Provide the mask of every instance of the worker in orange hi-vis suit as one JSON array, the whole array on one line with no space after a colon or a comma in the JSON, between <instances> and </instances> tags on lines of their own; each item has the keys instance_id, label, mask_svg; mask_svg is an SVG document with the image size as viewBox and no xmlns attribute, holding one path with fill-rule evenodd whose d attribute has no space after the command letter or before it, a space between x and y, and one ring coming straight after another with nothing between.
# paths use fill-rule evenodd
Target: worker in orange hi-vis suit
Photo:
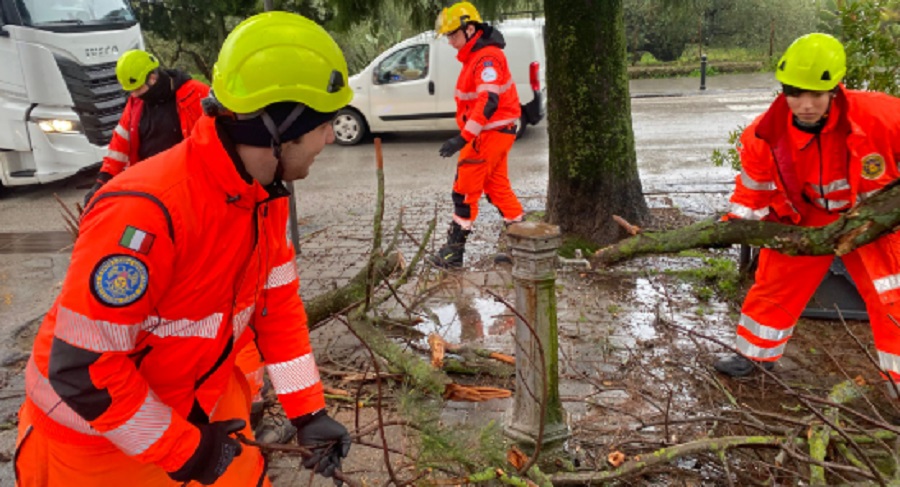
<instances>
[{"instance_id":1,"label":"worker in orange hi-vis suit","mask_svg":"<svg viewBox=\"0 0 900 487\"><path fill-rule=\"evenodd\" d=\"M452 196L454 211L447 242L431 260L433 264L446 268L457 268L463 265L465 245L478 214L478 201L484 193L490 202L497 207L507 224L521 221L524 215L522 206L512 189L508 176L508 155L516 138L517 124L521 115L521 106L504 52L505 40L499 31L484 23L474 6L468 2L461 2L444 9L436 20L436 34L446 35L451 46L458 50L457 58L463 65L457 83L456 95L457 111L456 117L461 133L445 142L439 152L442 157L449 157L459 152L456 179L453 186Z\"/></svg>"},{"instance_id":2,"label":"worker in orange hi-vis suit","mask_svg":"<svg viewBox=\"0 0 900 487\"><path fill-rule=\"evenodd\" d=\"M847 90L840 82L846 71L845 52L839 41L826 34L815 33L798 38L786 51L777 66L776 75L784 89L768 110L744 131L739 145L742 167L726 218L761 219L808 227L824 226L900 177L900 100L882 93ZM723 374L738 377L752 373L758 365L770 370L783 354L798 318L832 264L834 256L789 256L771 249L761 249L756 280L745 299L737 329L736 347L739 353L718 360L714 367ZM886 377L900 380L900 330L894 320L900 318L900 235L892 233L841 257L865 301L880 362Z\"/></svg>"},{"instance_id":3,"label":"worker in orange hi-vis suit","mask_svg":"<svg viewBox=\"0 0 900 487\"><path fill-rule=\"evenodd\" d=\"M209 87L200 81L194 80L185 72L174 69L162 69L156 57L143 50L128 50L118 60L116 66L117 79L124 90L130 94L119 122L113 132L106 155L95 183L85 196L84 201L85 207L98 189L115 176L139 162L168 149L188 137L202 114L201 100L209 94Z\"/></svg>"},{"instance_id":4,"label":"worker in orange hi-vis suit","mask_svg":"<svg viewBox=\"0 0 900 487\"><path fill-rule=\"evenodd\" d=\"M160 68L160 63L153 54L140 50L131 50L124 53L116 63L116 75L121 85L130 95L118 124L113 132L108 151L94 185L85 196L86 207L96 191L111 179L133 165L168 149L190 136L194 126L202 115L201 101L208 96L210 87L179 70ZM262 395L264 376L263 364L254 343L250 341L237 357L237 365L244 372L251 390L254 411L261 415L264 403Z\"/></svg>"},{"instance_id":5,"label":"worker in orange hi-vis suit","mask_svg":"<svg viewBox=\"0 0 900 487\"><path fill-rule=\"evenodd\" d=\"M330 121L352 98L344 55L327 32L308 18L284 12L270 12L246 19L227 36L214 68L213 92L204 104L205 113L187 140L114 178L99 190L81 216L80 233L61 292L40 326L25 373L26 397L20 410L15 459L16 484L21 487L106 486L128 485L133 487L205 485L245 487L269 485L260 449L241 444L235 433L254 438L248 426L251 394L244 376L235 365L235 353L254 337L283 410L297 430L297 442L314 452L302 465L330 478L349 452L351 439L346 428L326 414L323 389L310 342L292 245L287 233L290 194L282 182L305 178L320 151L335 139Z\"/></svg>"}]
</instances>

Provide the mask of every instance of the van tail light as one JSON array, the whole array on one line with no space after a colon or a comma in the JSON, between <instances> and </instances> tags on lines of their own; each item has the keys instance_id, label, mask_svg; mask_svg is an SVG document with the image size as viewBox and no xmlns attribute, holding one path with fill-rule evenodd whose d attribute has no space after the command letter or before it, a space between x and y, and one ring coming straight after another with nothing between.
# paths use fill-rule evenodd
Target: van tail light
<instances>
[{"instance_id":1,"label":"van tail light","mask_svg":"<svg viewBox=\"0 0 900 487\"><path fill-rule=\"evenodd\" d=\"M531 87L533 91L540 91L540 81L539 77L540 67L540 63L535 61L531 63L529 67L530 81Z\"/></svg>"}]
</instances>

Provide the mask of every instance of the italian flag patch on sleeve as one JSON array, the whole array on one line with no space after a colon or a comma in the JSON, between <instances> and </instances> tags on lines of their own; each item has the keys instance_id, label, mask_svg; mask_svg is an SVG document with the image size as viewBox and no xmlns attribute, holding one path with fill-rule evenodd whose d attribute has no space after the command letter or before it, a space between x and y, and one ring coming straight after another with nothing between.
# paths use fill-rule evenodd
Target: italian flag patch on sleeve
<instances>
[{"instance_id":1,"label":"italian flag patch on sleeve","mask_svg":"<svg viewBox=\"0 0 900 487\"><path fill-rule=\"evenodd\" d=\"M151 247L155 238L154 235L131 226L127 226L120 240L119 244L124 247L142 254L147 254Z\"/></svg>"}]
</instances>

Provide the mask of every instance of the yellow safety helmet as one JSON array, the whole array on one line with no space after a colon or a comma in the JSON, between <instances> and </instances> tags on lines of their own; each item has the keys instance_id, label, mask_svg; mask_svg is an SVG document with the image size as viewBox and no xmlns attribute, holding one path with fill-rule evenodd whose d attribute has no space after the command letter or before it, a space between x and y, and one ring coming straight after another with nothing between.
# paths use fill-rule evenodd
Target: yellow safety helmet
<instances>
[{"instance_id":1,"label":"yellow safety helmet","mask_svg":"<svg viewBox=\"0 0 900 487\"><path fill-rule=\"evenodd\" d=\"M776 79L783 84L810 91L829 91L836 87L846 73L846 56L845 51L840 41L830 35L822 33L811 33L796 39L788 48L778 63L776 70Z\"/></svg>"},{"instance_id":2,"label":"yellow safety helmet","mask_svg":"<svg viewBox=\"0 0 900 487\"><path fill-rule=\"evenodd\" d=\"M436 19L435 28L436 35L439 37L453 32L464 27L470 22L476 22L481 23L482 19L476 8L469 2L457 2L449 7L443 9Z\"/></svg>"},{"instance_id":3,"label":"yellow safety helmet","mask_svg":"<svg viewBox=\"0 0 900 487\"><path fill-rule=\"evenodd\" d=\"M116 66L116 76L125 91L135 91L145 84L149 75L161 65L156 57L149 53L141 50L128 50L118 60Z\"/></svg>"},{"instance_id":4,"label":"yellow safety helmet","mask_svg":"<svg viewBox=\"0 0 900 487\"><path fill-rule=\"evenodd\" d=\"M272 104L282 102L296 102L306 105L319 112L334 112L347 105L354 95L348 85L348 68L343 53L332 37L318 24L300 15L286 12L266 12L246 19L236 27L225 40L213 69L212 89L218 102L233 113L248 114L256 112Z\"/></svg>"}]
</instances>

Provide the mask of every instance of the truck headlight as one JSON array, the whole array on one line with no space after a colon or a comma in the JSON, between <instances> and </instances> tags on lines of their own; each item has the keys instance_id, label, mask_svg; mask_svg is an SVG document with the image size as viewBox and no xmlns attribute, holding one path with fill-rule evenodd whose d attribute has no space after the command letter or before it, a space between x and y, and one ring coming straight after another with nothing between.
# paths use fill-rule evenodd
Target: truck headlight
<instances>
[{"instance_id":1,"label":"truck headlight","mask_svg":"<svg viewBox=\"0 0 900 487\"><path fill-rule=\"evenodd\" d=\"M77 121L54 119L32 118L31 121L36 123L43 132L48 133L74 134L83 132L81 124Z\"/></svg>"}]
</instances>

